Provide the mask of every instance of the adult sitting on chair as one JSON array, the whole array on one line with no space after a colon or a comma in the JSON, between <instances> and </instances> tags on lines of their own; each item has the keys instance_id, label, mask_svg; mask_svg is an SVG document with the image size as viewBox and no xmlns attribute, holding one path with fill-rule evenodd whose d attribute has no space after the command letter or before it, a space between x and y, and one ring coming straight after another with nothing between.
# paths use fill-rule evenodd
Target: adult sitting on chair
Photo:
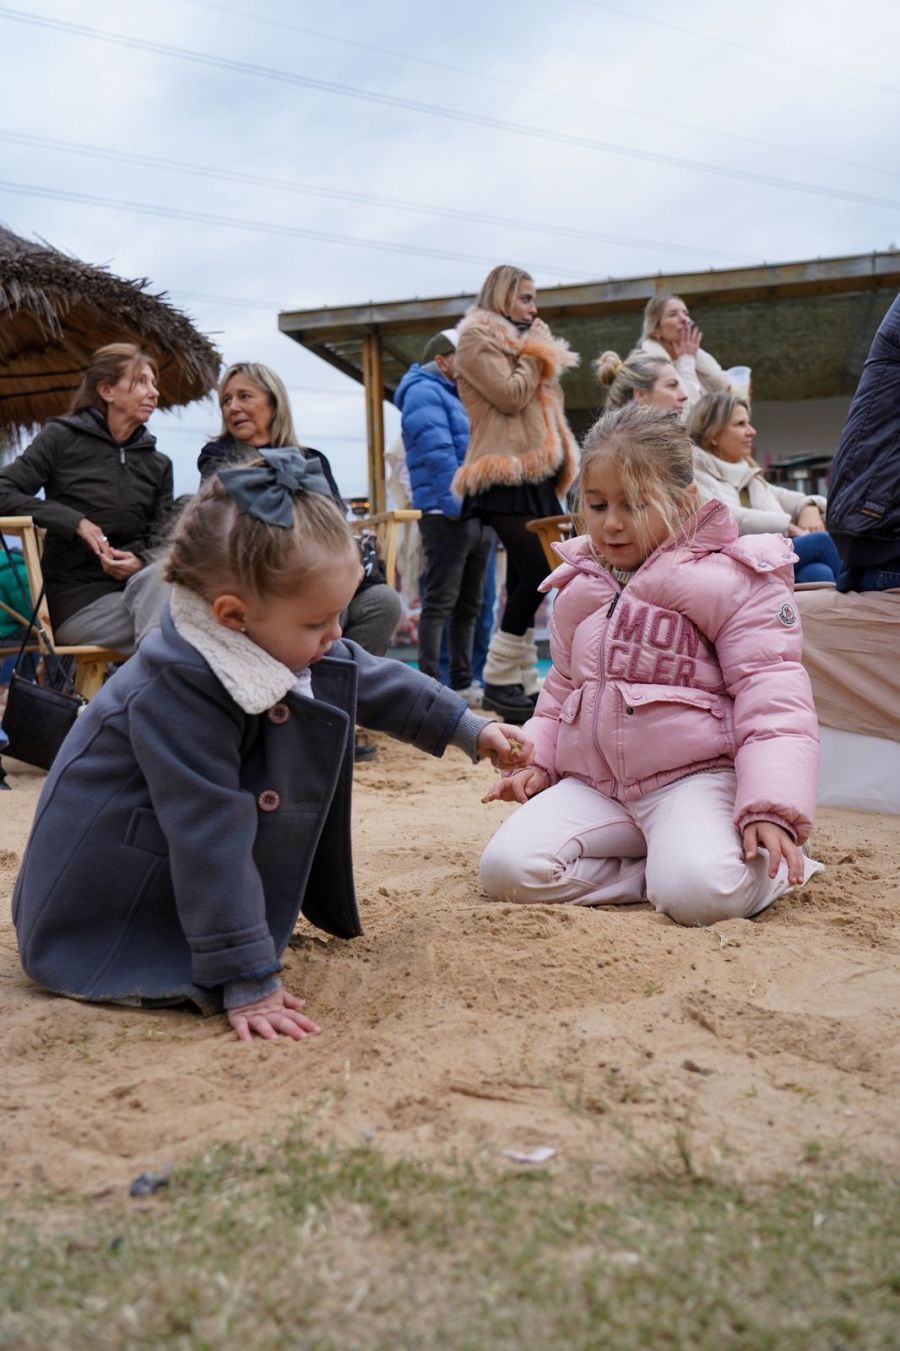
<instances>
[{"instance_id":1,"label":"adult sitting on chair","mask_svg":"<svg viewBox=\"0 0 900 1351\"><path fill-rule=\"evenodd\" d=\"M265 448L298 447L305 456L318 458L336 501L344 504L329 463L322 452L301 445L293 423L288 395L284 384L274 371L260 363L241 362L230 365L220 381L218 393L223 425L219 437L203 446L198 459L198 468L203 479L234 462L252 457L255 451ZM388 649L402 611L402 602L397 592L382 581L365 576L341 621L343 634L374 655L383 656Z\"/></svg>"},{"instance_id":2,"label":"adult sitting on chair","mask_svg":"<svg viewBox=\"0 0 900 1351\"><path fill-rule=\"evenodd\" d=\"M833 541L824 528L825 499L817 495L806 495L768 482L752 457L755 434L747 401L730 393L703 397L689 417L688 430L694 445L694 472L699 491L726 504L735 518L740 534L781 533L790 537L799 561L795 565L796 582L834 582L841 564Z\"/></svg>"},{"instance_id":3,"label":"adult sitting on chair","mask_svg":"<svg viewBox=\"0 0 900 1351\"><path fill-rule=\"evenodd\" d=\"M0 515L27 515L47 531L42 567L55 639L63 645L90 644L130 653L135 644L135 626L127 584L142 571L159 533L164 530L172 503L172 467L169 458L159 452L146 424L158 403L156 368L150 358L133 343L114 343L99 349L92 357L68 415L51 418L23 454L0 471Z\"/></svg>"}]
</instances>

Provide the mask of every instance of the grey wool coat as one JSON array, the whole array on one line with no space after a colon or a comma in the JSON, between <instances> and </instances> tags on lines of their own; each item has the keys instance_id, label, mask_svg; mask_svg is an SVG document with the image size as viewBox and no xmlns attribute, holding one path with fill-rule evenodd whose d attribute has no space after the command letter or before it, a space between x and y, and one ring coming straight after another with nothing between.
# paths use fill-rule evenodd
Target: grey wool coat
<instances>
[{"instance_id":1,"label":"grey wool coat","mask_svg":"<svg viewBox=\"0 0 900 1351\"><path fill-rule=\"evenodd\" d=\"M223 986L234 980L258 980L275 973L301 910L311 923L343 939L362 933L353 884L349 829L355 721L440 756L469 715L459 696L398 662L373 657L351 642L340 641L312 669L312 699L293 691L293 674L239 635L228 635L288 678L279 688L268 669L255 686L259 712L246 713L200 651L182 636L167 609L162 622L79 717L54 762L42 793L12 902L22 964L34 981L59 993L92 1000L191 1001L209 1013L222 1008Z\"/></svg>"}]
</instances>

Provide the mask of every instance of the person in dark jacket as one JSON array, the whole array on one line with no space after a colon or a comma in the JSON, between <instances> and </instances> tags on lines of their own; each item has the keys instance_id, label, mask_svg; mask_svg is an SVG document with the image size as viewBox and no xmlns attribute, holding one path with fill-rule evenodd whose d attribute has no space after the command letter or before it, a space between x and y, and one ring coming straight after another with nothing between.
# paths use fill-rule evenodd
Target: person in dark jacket
<instances>
[{"instance_id":1,"label":"person in dark jacket","mask_svg":"<svg viewBox=\"0 0 900 1351\"><path fill-rule=\"evenodd\" d=\"M900 589L900 298L898 294L876 333L851 406L831 471L826 524L845 566L836 581L839 592Z\"/></svg>"},{"instance_id":2,"label":"person in dark jacket","mask_svg":"<svg viewBox=\"0 0 900 1351\"><path fill-rule=\"evenodd\" d=\"M298 447L305 456L317 457L335 500L344 504L328 460L320 451L301 446L293 422L287 389L276 373L261 363L240 362L230 365L219 383L219 399L222 416L222 427L219 437L204 446L197 460L202 481L225 465L246 459L248 455L267 447ZM402 602L397 592L379 576L365 575L342 620L345 634L374 655L383 656L387 651L402 612Z\"/></svg>"},{"instance_id":3,"label":"person in dark jacket","mask_svg":"<svg viewBox=\"0 0 900 1351\"><path fill-rule=\"evenodd\" d=\"M167 521L172 504L173 480L171 461L159 451L145 425L157 406L156 370L150 358L132 343L114 343L95 351L68 415L51 419L21 456L0 470L0 515L27 515L47 531L42 566L55 638L65 644L95 644L128 653L135 647L135 622L129 603L128 582L142 571Z\"/></svg>"},{"instance_id":4,"label":"person in dark jacket","mask_svg":"<svg viewBox=\"0 0 900 1351\"><path fill-rule=\"evenodd\" d=\"M480 701L481 689L473 684L473 640L482 601L492 537L490 528L477 515L461 519L461 500L452 490L452 480L465 458L469 440L469 419L455 385L456 333L446 329L427 341L422 365L414 364L402 379L394 398L401 415L401 430L406 453L413 507L423 512L419 524L425 559L418 633L419 669L440 679L442 632L448 626L449 684L470 702Z\"/></svg>"},{"instance_id":5,"label":"person in dark jacket","mask_svg":"<svg viewBox=\"0 0 900 1351\"><path fill-rule=\"evenodd\" d=\"M319 1029L279 980L281 958L301 910L311 923L341 938L360 934L350 851L350 802L354 719L440 756L449 743L510 768L527 758L528 745L515 743L516 729L480 720L447 688L398 662L372 657L354 643L341 640L339 618L360 580L356 542L317 465L292 450L267 450L258 461L214 475L181 515L165 565L173 593L160 627L145 637L135 656L89 705L63 744L45 784L12 901L21 959L27 974L47 988L75 998L153 1006L189 1001L208 1012L224 1009L239 1038L303 1037Z\"/></svg>"}]
</instances>

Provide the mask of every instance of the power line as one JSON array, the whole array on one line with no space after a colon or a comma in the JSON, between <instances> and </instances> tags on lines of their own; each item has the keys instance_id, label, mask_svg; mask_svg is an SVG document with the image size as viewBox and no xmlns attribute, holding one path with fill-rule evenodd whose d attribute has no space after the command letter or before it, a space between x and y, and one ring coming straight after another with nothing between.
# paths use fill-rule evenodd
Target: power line
<instances>
[{"instance_id":1,"label":"power line","mask_svg":"<svg viewBox=\"0 0 900 1351\"><path fill-rule=\"evenodd\" d=\"M467 254L385 241L369 240L298 227L249 220L152 204L104 197L97 195L0 180L0 190L18 194L150 215L166 219L186 221L284 237L305 239L332 244L336 243L384 252L392 252L490 266L496 265L496 257ZM542 264L525 264L521 265L537 272L583 280L596 280L596 274Z\"/></svg>"},{"instance_id":2,"label":"power line","mask_svg":"<svg viewBox=\"0 0 900 1351\"><path fill-rule=\"evenodd\" d=\"M661 164L805 194L895 210L900 203L888 199L762 174L732 166L722 166L622 145L410 99L301 75L296 73L114 33L32 14L0 6L0 16L36 27L64 32L121 47L144 51L214 68L371 103L507 132L518 136L586 149L644 162Z\"/></svg>"},{"instance_id":3,"label":"power line","mask_svg":"<svg viewBox=\"0 0 900 1351\"><path fill-rule=\"evenodd\" d=\"M385 207L396 210L460 221L514 228L534 233L548 234L628 247L651 249L731 261L759 262L758 256L611 234L547 223L538 223L481 212L442 207L295 182L289 180L216 168L211 166L35 135L0 128L0 140L125 164L139 164L189 175L249 184L297 194Z\"/></svg>"},{"instance_id":4,"label":"power line","mask_svg":"<svg viewBox=\"0 0 900 1351\"><path fill-rule=\"evenodd\" d=\"M575 0L584 6L613 13L637 22L654 26L777 62L814 71L838 80L844 80L895 95L900 94L900 89L869 80L843 71L837 71L803 59L752 47L734 40L688 28L670 21L655 18L599 0Z\"/></svg>"},{"instance_id":5,"label":"power line","mask_svg":"<svg viewBox=\"0 0 900 1351\"><path fill-rule=\"evenodd\" d=\"M562 90L496 75L485 71L422 57L414 54L326 32L293 22L274 18L205 0L175 0L211 12L224 14L280 29L290 31L381 56L386 56L413 64L515 89L539 94L590 108L621 114L647 122L694 133L711 134L724 139L776 152L813 157L839 166L896 177L896 173L883 165L865 164L801 147L770 142L709 126L652 114L643 109L626 107ZM839 78L838 72L828 72Z\"/></svg>"}]
</instances>

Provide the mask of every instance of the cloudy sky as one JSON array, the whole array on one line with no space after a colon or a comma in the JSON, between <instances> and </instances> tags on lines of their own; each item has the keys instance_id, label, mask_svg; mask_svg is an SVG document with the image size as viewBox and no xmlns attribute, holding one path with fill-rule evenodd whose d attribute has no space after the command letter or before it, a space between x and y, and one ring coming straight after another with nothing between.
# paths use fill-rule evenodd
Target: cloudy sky
<instances>
[{"instance_id":1,"label":"cloudy sky","mask_svg":"<svg viewBox=\"0 0 900 1351\"><path fill-rule=\"evenodd\" d=\"M277 332L277 310L474 291L491 264L506 260L530 267L539 284L858 253L889 247L900 239L900 6L893 0L821 0L661 3L656 0L516 0L318 2L311 0L22 1L0 7L0 222L123 275L148 277L215 339L226 360L264 360L290 387L300 437L328 453L345 494L365 491L364 411L360 388ZM153 419L160 445L175 461L177 491L193 489L197 449L219 423L208 403Z\"/></svg>"}]
</instances>

